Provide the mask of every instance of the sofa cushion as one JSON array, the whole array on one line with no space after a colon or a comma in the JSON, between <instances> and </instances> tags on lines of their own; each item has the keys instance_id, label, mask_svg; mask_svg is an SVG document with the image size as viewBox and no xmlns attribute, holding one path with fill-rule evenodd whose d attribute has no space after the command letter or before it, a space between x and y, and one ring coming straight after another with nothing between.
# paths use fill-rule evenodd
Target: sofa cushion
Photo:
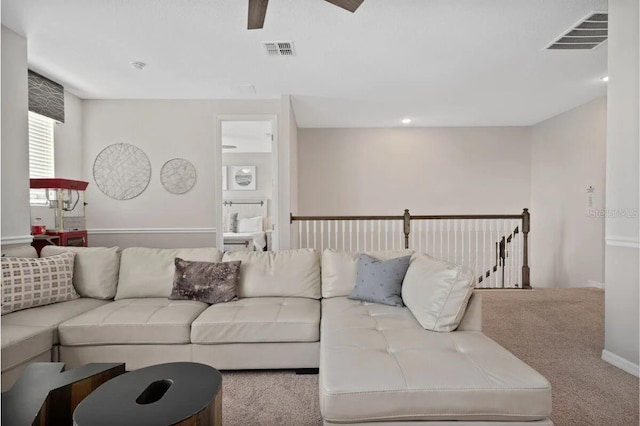
<instances>
[{"instance_id":1,"label":"sofa cushion","mask_svg":"<svg viewBox=\"0 0 640 426\"><path fill-rule=\"evenodd\" d=\"M396 306L403 306L401 295L402 282L409 266L411 256L405 256L397 258L385 260L378 260L366 254L360 254L357 263L357 269L355 285L354 289L349 296L350 299L359 300Z\"/></svg>"},{"instance_id":2,"label":"sofa cushion","mask_svg":"<svg viewBox=\"0 0 640 426\"><path fill-rule=\"evenodd\" d=\"M402 285L402 297L405 304L413 314L423 328L434 331L447 332L457 328L464 314L469 299L474 289L475 282L473 272L468 268L454 265L434 258L425 254L414 254Z\"/></svg>"},{"instance_id":3,"label":"sofa cushion","mask_svg":"<svg viewBox=\"0 0 640 426\"><path fill-rule=\"evenodd\" d=\"M83 297L88 297L98 299L113 299L115 295L118 282L120 256L118 247L64 247L52 246L44 246L41 252L41 257L45 257L59 254L65 252L72 252L76 254L74 263L73 284L77 292Z\"/></svg>"},{"instance_id":4,"label":"sofa cushion","mask_svg":"<svg viewBox=\"0 0 640 426\"><path fill-rule=\"evenodd\" d=\"M74 253L64 253L48 258L29 258L1 257L2 281L2 315L15 311L78 298L79 297L72 284L74 257Z\"/></svg>"},{"instance_id":5,"label":"sofa cushion","mask_svg":"<svg viewBox=\"0 0 640 426\"><path fill-rule=\"evenodd\" d=\"M53 330L49 327L40 327L20 325L13 325L5 324L3 319L1 329L1 368L3 372L12 368L45 352L50 351L53 344Z\"/></svg>"},{"instance_id":6,"label":"sofa cushion","mask_svg":"<svg viewBox=\"0 0 640 426\"><path fill-rule=\"evenodd\" d=\"M395 307L350 300L344 297L322 300L320 387L320 408L325 421L340 423L384 421L425 421L430 420L453 421L485 420L490 421L522 421L547 419L551 411L551 389L547 380L508 351L480 332L470 331L458 331L451 333L440 333L424 330L406 307Z\"/></svg>"},{"instance_id":7,"label":"sofa cushion","mask_svg":"<svg viewBox=\"0 0 640 426\"><path fill-rule=\"evenodd\" d=\"M175 257L193 261L220 262L222 253L216 248L166 249L158 249L134 247L124 249L121 255L118 285L115 300L132 298L157 297L168 298L171 294L175 270Z\"/></svg>"},{"instance_id":8,"label":"sofa cushion","mask_svg":"<svg viewBox=\"0 0 640 426\"><path fill-rule=\"evenodd\" d=\"M237 288L239 277L240 261L224 262L209 262L187 261L176 257L175 262L175 268L176 268L172 292L169 298L173 300L195 300L210 304L222 303L237 299Z\"/></svg>"},{"instance_id":9,"label":"sofa cushion","mask_svg":"<svg viewBox=\"0 0 640 426\"><path fill-rule=\"evenodd\" d=\"M315 342L319 340L320 306L320 301L304 298L260 297L262 298L249 298L211 306L202 313L193 323L191 329L191 339L192 343L204 344L274 342Z\"/></svg>"},{"instance_id":10,"label":"sofa cushion","mask_svg":"<svg viewBox=\"0 0 640 426\"><path fill-rule=\"evenodd\" d=\"M31 326L42 327L47 327L53 329L53 343L58 345L59 341L58 325L69 319L110 302L105 300L86 298L79 298L74 300L37 307L11 313L2 317L2 324Z\"/></svg>"},{"instance_id":11,"label":"sofa cushion","mask_svg":"<svg viewBox=\"0 0 640 426\"><path fill-rule=\"evenodd\" d=\"M39 257L35 247L28 245L21 245L19 246L10 246L2 247L1 256L14 257L31 258L35 258Z\"/></svg>"},{"instance_id":12,"label":"sofa cushion","mask_svg":"<svg viewBox=\"0 0 640 426\"><path fill-rule=\"evenodd\" d=\"M222 261L241 261L238 295L240 298L253 297L304 297L317 299L321 298L320 269L320 259L318 253L312 249L300 249L274 252L254 252L242 251L226 252Z\"/></svg>"},{"instance_id":13,"label":"sofa cushion","mask_svg":"<svg viewBox=\"0 0 640 426\"><path fill-rule=\"evenodd\" d=\"M175 301L164 298L144 298L142 299L121 299L102 306L63 322L59 327L60 340L62 345L71 346L94 345L139 344L184 344L190 342L190 326L193 320L208 306L204 303L195 301Z\"/></svg>"},{"instance_id":14,"label":"sofa cushion","mask_svg":"<svg viewBox=\"0 0 640 426\"><path fill-rule=\"evenodd\" d=\"M355 285L357 266L357 262L359 253L355 252L339 251L332 249L325 249L322 255L322 297L324 298L348 296L353 290ZM416 252L412 250L393 250L389 251L374 251L364 253L376 259L383 260L412 255Z\"/></svg>"}]
</instances>

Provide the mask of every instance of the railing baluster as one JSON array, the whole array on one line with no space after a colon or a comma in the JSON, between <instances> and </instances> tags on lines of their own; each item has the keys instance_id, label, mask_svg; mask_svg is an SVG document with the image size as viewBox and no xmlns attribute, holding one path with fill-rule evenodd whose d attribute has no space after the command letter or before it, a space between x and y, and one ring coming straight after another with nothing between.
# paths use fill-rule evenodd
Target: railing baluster
<instances>
[{"instance_id":1,"label":"railing baluster","mask_svg":"<svg viewBox=\"0 0 640 426\"><path fill-rule=\"evenodd\" d=\"M439 225L440 244L439 247L440 253L440 257L442 260L443 254L443 234L444 236L443 229L444 227L443 222L441 219L439 222L440 227Z\"/></svg>"},{"instance_id":2,"label":"railing baluster","mask_svg":"<svg viewBox=\"0 0 640 426\"><path fill-rule=\"evenodd\" d=\"M375 234L375 221L372 220L370 223L370 249L372 252L375 248L374 240Z\"/></svg>"},{"instance_id":3,"label":"railing baluster","mask_svg":"<svg viewBox=\"0 0 640 426\"><path fill-rule=\"evenodd\" d=\"M437 221L433 220L435 221L432 221L432 246L431 251L432 249L432 253L435 257L436 249L436 231Z\"/></svg>"},{"instance_id":4,"label":"railing baluster","mask_svg":"<svg viewBox=\"0 0 640 426\"><path fill-rule=\"evenodd\" d=\"M360 248L360 220L357 220L356 223L356 251L358 252L360 251L359 246Z\"/></svg>"},{"instance_id":5,"label":"railing baluster","mask_svg":"<svg viewBox=\"0 0 640 426\"><path fill-rule=\"evenodd\" d=\"M496 288L495 281L496 273L492 270L496 263L494 259L496 255L496 246L495 233L494 228L495 220L490 221L490 231L489 235L490 245L490 252L492 257L491 264L491 274L490 278L491 287Z\"/></svg>"},{"instance_id":6,"label":"railing baluster","mask_svg":"<svg viewBox=\"0 0 640 426\"><path fill-rule=\"evenodd\" d=\"M322 252L324 247L324 221L320 221L320 252Z\"/></svg>"},{"instance_id":7,"label":"railing baluster","mask_svg":"<svg viewBox=\"0 0 640 426\"><path fill-rule=\"evenodd\" d=\"M395 250L395 243L396 235L395 237L396 229L396 222L394 221L391 222L392 228L391 234L392 246L392 250Z\"/></svg>"},{"instance_id":8,"label":"railing baluster","mask_svg":"<svg viewBox=\"0 0 640 426\"><path fill-rule=\"evenodd\" d=\"M349 251L353 251L352 248L352 239L353 223L351 220L349 223Z\"/></svg>"},{"instance_id":9,"label":"railing baluster","mask_svg":"<svg viewBox=\"0 0 640 426\"><path fill-rule=\"evenodd\" d=\"M478 260L479 256L478 249L478 242L479 238L478 231L478 222L479 222L476 218L474 225L475 248L475 265L474 269L476 278L477 281L479 276L478 273Z\"/></svg>"},{"instance_id":10,"label":"railing baluster","mask_svg":"<svg viewBox=\"0 0 640 426\"><path fill-rule=\"evenodd\" d=\"M332 248L331 245L331 220L327 221L327 248Z\"/></svg>"},{"instance_id":11,"label":"railing baluster","mask_svg":"<svg viewBox=\"0 0 640 426\"><path fill-rule=\"evenodd\" d=\"M500 286L497 279L498 275L498 272L493 270L499 262L498 257L498 248L497 243L498 245L497 230L497 221L493 219L492 224L492 231L491 235L492 247L492 252L495 259L492 263L492 283L492 287L496 288Z\"/></svg>"},{"instance_id":12,"label":"railing baluster","mask_svg":"<svg viewBox=\"0 0 640 426\"><path fill-rule=\"evenodd\" d=\"M314 240L313 247L315 249L317 249L317 243L316 245L317 238L317 234L316 236L317 230L316 232L317 225L315 219L313 222L313 242Z\"/></svg>"},{"instance_id":13,"label":"railing baluster","mask_svg":"<svg viewBox=\"0 0 640 426\"><path fill-rule=\"evenodd\" d=\"M363 250L366 251L367 251L367 220L363 221Z\"/></svg>"},{"instance_id":14,"label":"railing baluster","mask_svg":"<svg viewBox=\"0 0 640 426\"><path fill-rule=\"evenodd\" d=\"M457 220L453 222L454 234L454 259L452 263L457 264L457 257L458 249L457 251L458 246L457 242L458 238L458 222Z\"/></svg>"},{"instance_id":15,"label":"railing baluster","mask_svg":"<svg viewBox=\"0 0 640 426\"><path fill-rule=\"evenodd\" d=\"M488 277L486 277L486 264L487 266L486 260L486 256L488 252L486 244L486 235L487 221L483 219L482 223L483 233L483 256L482 267L481 271L483 279L483 287L487 287L487 281Z\"/></svg>"},{"instance_id":16,"label":"railing baluster","mask_svg":"<svg viewBox=\"0 0 640 426\"><path fill-rule=\"evenodd\" d=\"M505 238L504 253L505 258L504 261L504 271L503 276L505 277L503 281L503 287L510 287L510 277L509 256L508 252L510 243L507 243L507 240L510 234L509 229L510 221L506 220L503 220L503 237Z\"/></svg>"},{"instance_id":17,"label":"railing baluster","mask_svg":"<svg viewBox=\"0 0 640 426\"><path fill-rule=\"evenodd\" d=\"M387 220L385 220L385 250L387 250L389 246L388 243L388 227L389 221Z\"/></svg>"},{"instance_id":18,"label":"railing baluster","mask_svg":"<svg viewBox=\"0 0 640 426\"><path fill-rule=\"evenodd\" d=\"M472 263L471 254L472 253L471 246L471 226L472 222L470 221L469 221L467 226L468 228L467 239L468 237L468 266L470 267Z\"/></svg>"}]
</instances>

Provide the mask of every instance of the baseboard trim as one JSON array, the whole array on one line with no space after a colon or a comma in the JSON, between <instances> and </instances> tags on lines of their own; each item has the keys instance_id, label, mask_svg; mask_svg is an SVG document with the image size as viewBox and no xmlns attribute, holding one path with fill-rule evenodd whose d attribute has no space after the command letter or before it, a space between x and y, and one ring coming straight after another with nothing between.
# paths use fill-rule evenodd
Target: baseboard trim
<instances>
[{"instance_id":1,"label":"baseboard trim","mask_svg":"<svg viewBox=\"0 0 640 426\"><path fill-rule=\"evenodd\" d=\"M618 236L614 236L610 237L605 237L606 245L610 246L614 246L632 248L640 248L640 241L635 238L624 237Z\"/></svg>"},{"instance_id":2,"label":"baseboard trim","mask_svg":"<svg viewBox=\"0 0 640 426\"><path fill-rule=\"evenodd\" d=\"M588 280L587 283L586 287L593 288L605 289L605 284L601 282L599 282L592 280Z\"/></svg>"},{"instance_id":3,"label":"baseboard trim","mask_svg":"<svg viewBox=\"0 0 640 426\"><path fill-rule=\"evenodd\" d=\"M31 235L24 235L24 236L2 237L0 239L0 244L3 245L14 245L23 244L30 245L33 241L33 236Z\"/></svg>"},{"instance_id":4,"label":"baseboard trim","mask_svg":"<svg viewBox=\"0 0 640 426\"><path fill-rule=\"evenodd\" d=\"M602 350L602 359L607 362L623 370L624 371L637 377L640 377L640 366L629 361L607 350Z\"/></svg>"},{"instance_id":5,"label":"baseboard trim","mask_svg":"<svg viewBox=\"0 0 640 426\"><path fill-rule=\"evenodd\" d=\"M88 229L88 234L99 235L128 234L207 234L216 232L216 228L97 228L93 229Z\"/></svg>"}]
</instances>

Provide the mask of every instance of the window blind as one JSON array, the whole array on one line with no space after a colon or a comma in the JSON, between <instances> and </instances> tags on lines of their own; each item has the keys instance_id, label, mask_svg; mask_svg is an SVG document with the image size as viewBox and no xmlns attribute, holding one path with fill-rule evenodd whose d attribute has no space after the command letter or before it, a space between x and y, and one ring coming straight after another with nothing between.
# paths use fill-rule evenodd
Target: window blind
<instances>
[{"instance_id":1,"label":"window blind","mask_svg":"<svg viewBox=\"0 0 640 426\"><path fill-rule=\"evenodd\" d=\"M29 112L29 172L30 178L53 178L55 175L54 162L54 120L33 112ZM46 205L46 189L30 189L30 203L33 205Z\"/></svg>"},{"instance_id":2,"label":"window blind","mask_svg":"<svg viewBox=\"0 0 640 426\"><path fill-rule=\"evenodd\" d=\"M54 137L53 128L54 120L29 111L29 172L30 178L54 178Z\"/></svg>"}]
</instances>

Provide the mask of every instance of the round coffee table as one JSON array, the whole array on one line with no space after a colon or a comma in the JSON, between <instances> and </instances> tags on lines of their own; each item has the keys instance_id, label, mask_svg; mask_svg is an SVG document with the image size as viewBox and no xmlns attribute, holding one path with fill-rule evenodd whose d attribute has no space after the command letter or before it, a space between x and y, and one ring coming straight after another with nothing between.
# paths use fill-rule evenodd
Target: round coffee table
<instances>
[{"instance_id":1,"label":"round coffee table","mask_svg":"<svg viewBox=\"0 0 640 426\"><path fill-rule=\"evenodd\" d=\"M123 374L105 383L94 391L78 405L73 415L74 426L98 426L127 425L146 426L174 425L189 421L199 425L220 425L222 404L222 376L217 370L207 365L188 362L178 362L151 366Z\"/></svg>"}]
</instances>

